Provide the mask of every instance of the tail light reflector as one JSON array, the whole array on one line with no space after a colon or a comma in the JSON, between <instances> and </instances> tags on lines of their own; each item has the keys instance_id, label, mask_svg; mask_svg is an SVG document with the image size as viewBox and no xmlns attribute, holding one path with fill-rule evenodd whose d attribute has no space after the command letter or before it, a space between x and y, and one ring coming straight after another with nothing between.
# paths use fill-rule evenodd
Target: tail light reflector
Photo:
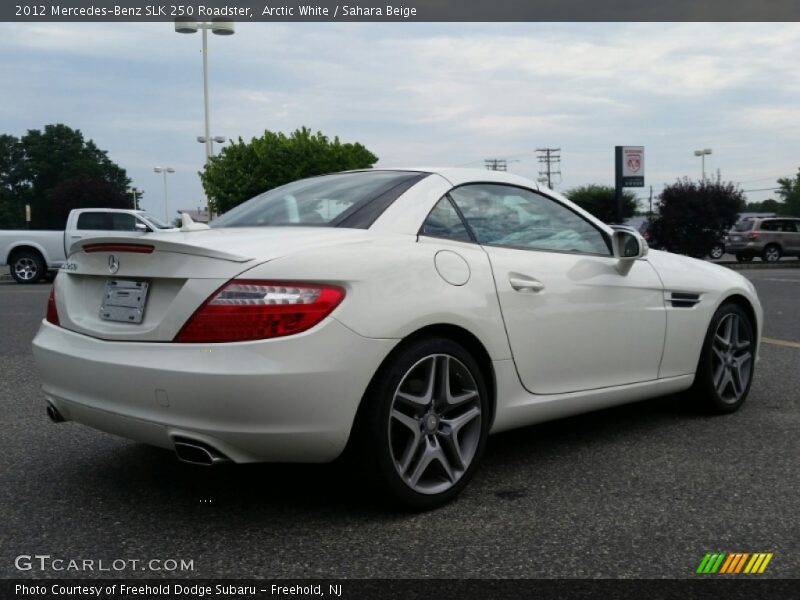
<instances>
[{"instance_id":1,"label":"tail light reflector","mask_svg":"<svg viewBox=\"0 0 800 600\"><path fill-rule=\"evenodd\" d=\"M296 334L309 329L321 321L336 308L345 296L345 290L338 286L300 282L283 282L240 280L232 280L214 293L191 317L173 340L180 343L210 343L233 342L273 338Z\"/></svg>"},{"instance_id":2,"label":"tail light reflector","mask_svg":"<svg viewBox=\"0 0 800 600\"><path fill-rule=\"evenodd\" d=\"M60 326L60 322L59 318L56 303L55 292L55 288L56 287L52 286L50 292L47 304L46 315L46 321L47 321L57 326Z\"/></svg>"},{"instance_id":3,"label":"tail light reflector","mask_svg":"<svg viewBox=\"0 0 800 600\"><path fill-rule=\"evenodd\" d=\"M747 239L754 240L755 240L759 239L760 235L760 231L757 230L752 232L747 235Z\"/></svg>"}]
</instances>

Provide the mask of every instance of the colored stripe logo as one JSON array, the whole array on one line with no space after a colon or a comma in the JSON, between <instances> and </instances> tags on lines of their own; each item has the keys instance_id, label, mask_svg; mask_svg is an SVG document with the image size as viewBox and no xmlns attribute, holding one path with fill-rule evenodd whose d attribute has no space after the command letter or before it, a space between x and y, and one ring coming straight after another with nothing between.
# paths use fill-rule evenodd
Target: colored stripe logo
<instances>
[{"instance_id":1,"label":"colored stripe logo","mask_svg":"<svg viewBox=\"0 0 800 600\"><path fill-rule=\"evenodd\" d=\"M760 574L764 573L773 556L773 553L722 553L707 553L697 568L696 573L701 574Z\"/></svg>"}]
</instances>

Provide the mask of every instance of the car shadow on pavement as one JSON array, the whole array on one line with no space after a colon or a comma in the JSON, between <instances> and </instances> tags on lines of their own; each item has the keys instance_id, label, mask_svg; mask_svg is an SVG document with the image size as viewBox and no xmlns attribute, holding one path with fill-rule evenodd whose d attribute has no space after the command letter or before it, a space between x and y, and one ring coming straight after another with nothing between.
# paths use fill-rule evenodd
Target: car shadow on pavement
<instances>
[{"instance_id":1,"label":"car shadow on pavement","mask_svg":"<svg viewBox=\"0 0 800 600\"><path fill-rule=\"evenodd\" d=\"M349 518L356 512L360 519L385 519L388 513L397 512L371 492L371 484L353 470L352 464L343 460L321 465L285 464L224 465L213 468L183 464L169 451L112 438L114 450L110 454L94 455L92 466L83 464L82 469L93 468L93 494L107 495L119 505L135 505L138 512L149 505L160 511L169 506L182 516L224 519L238 518L244 514L257 522L259 514L268 519L287 513L304 512L308 515L324 511L327 516L338 513ZM633 442L671 424L680 427L689 420L713 418L687 408L685 397L670 396L537 425L490 437L483 465L467 492L502 483L495 480L497 473L529 472L532 464L543 468L576 450L608 444ZM501 488L497 494L499 499L513 499L519 490Z\"/></svg>"}]
</instances>

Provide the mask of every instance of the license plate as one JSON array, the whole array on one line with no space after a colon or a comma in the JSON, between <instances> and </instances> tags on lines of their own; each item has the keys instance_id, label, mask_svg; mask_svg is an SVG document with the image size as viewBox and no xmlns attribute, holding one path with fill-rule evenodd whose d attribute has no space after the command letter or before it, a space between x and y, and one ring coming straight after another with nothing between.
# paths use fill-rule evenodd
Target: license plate
<instances>
[{"instance_id":1,"label":"license plate","mask_svg":"<svg viewBox=\"0 0 800 600\"><path fill-rule=\"evenodd\" d=\"M138 324L142 323L149 285L147 282L114 279L106 282L104 298L100 310L100 318L104 320Z\"/></svg>"},{"instance_id":2,"label":"license plate","mask_svg":"<svg viewBox=\"0 0 800 600\"><path fill-rule=\"evenodd\" d=\"M740 241L742 239L741 236L731 236L731 241Z\"/></svg>"}]
</instances>

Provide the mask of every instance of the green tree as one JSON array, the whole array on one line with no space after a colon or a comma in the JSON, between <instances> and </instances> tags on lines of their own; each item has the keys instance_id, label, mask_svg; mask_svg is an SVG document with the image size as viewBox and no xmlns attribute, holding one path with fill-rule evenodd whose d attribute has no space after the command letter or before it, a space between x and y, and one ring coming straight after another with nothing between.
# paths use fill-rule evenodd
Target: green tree
<instances>
[{"instance_id":1,"label":"green tree","mask_svg":"<svg viewBox=\"0 0 800 600\"><path fill-rule=\"evenodd\" d=\"M589 185L581 186L568 190L565 195L573 202L599 219L606 223L614 222L616 218L615 189L610 186L591 184ZM633 216L636 212L638 205L636 195L629 190L623 190L623 198L622 215L625 220Z\"/></svg>"},{"instance_id":2,"label":"green tree","mask_svg":"<svg viewBox=\"0 0 800 600\"><path fill-rule=\"evenodd\" d=\"M379 159L360 143L341 143L338 137L331 140L320 132L313 134L310 129L303 127L287 136L278 132L265 131L261 137L245 142L240 137L238 142L224 147L218 156L212 158L200 174L205 191L215 213L223 213L252 197L268 190L302 178L345 170L370 168Z\"/></svg>"},{"instance_id":3,"label":"green tree","mask_svg":"<svg viewBox=\"0 0 800 600\"><path fill-rule=\"evenodd\" d=\"M649 224L648 229L649 239L653 246L673 252L700 257L704 256L715 242L716 244L736 222L745 205L743 192L731 183L711 180L705 180L698 182L685 178L665 187L659 197L658 214Z\"/></svg>"},{"instance_id":4,"label":"green tree","mask_svg":"<svg viewBox=\"0 0 800 600\"><path fill-rule=\"evenodd\" d=\"M783 204L773 199L768 199L758 202L750 202L745 205L744 212L767 213L780 213L783 209Z\"/></svg>"},{"instance_id":5,"label":"green tree","mask_svg":"<svg viewBox=\"0 0 800 600\"><path fill-rule=\"evenodd\" d=\"M8 135L0 135L0 228L20 228L25 226L24 202L25 198L24 190L20 183L21 149L18 138Z\"/></svg>"},{"instance_id":6,"label":"green tree","mask_svg":"<svg viewBox=\"0 0 800 600\"><path fill-rule=\"evenodd\" d=\"M80 194L75 201L65 199L62 193L57 199L57 190L63 189L68 181L79 181L92 184L93 191L101 195L92 197L92 205L113 208L130 206L130 202L120 202L120 194L124 195L130 182L124 170L108 158L107 152L99 149L92 140L85 140L81 132L62 124L46 125L43 130L30 130L19 140L18 175L21 188L17 195L28 198L32 208L32 224L33 228L60 229L65 226L66 218L63 208L64 202L76 208L81 207L78 198L88 199L87 194Z\"/></svg>"},{"instance_id":7,"label":"green tree","mask_svg":"<svg viewBox=\"0 0 800 600\"><path fill-rule=\"evenodd\" d=\"M777 181L779 188L777 193L783 200L780 211L783 215L800 217L800 168L794 178L782 178Z\"/></svg>"}]
</instances>

